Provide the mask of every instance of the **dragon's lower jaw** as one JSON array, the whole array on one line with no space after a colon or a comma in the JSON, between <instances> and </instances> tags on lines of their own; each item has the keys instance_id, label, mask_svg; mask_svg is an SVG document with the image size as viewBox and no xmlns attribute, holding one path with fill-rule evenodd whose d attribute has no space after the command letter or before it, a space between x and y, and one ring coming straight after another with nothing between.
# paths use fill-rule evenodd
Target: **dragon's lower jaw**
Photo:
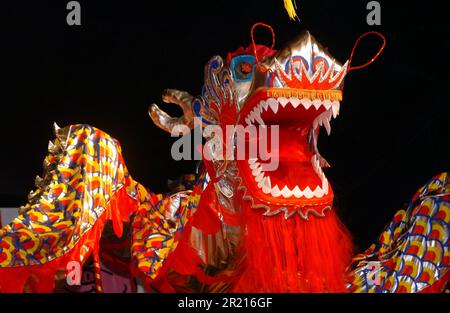
<instances>
[{"instance_id":1,"label":"dragon's lower jaw","mask_svg":"<svg viewBox=\"0 0 450 313\"><path fill-rule=\"evenodd\" d=\"M321 198L329 193L329 188L328 181L323 172L319 164L319 155L313 154L310 159L311 162L298 160L296 161L283 161L278 164L278 168L274 171L264 171L265 164L256 159L248 159L248 166L254 181L259 190L266 195L275 198L291 198L304 199Z\"/></svg>"},{"instance_id":2,"label":"dragon's lower jaw","mask_svg":"<svg viewBox=\"0 0 450 313\"><path fill-rule=\"evenodd\" d=\"M326 177L318 164L319 162L318 155L314 154L310 157L310 161L280 161L277 171L263 171L264 165L256 159L251 159L247 161L240 161L240 173L246 187L247 191L246 195L253 200L252 207L257 208L266 208L266 214L271 215L284 211L286 216L290 216L293 212L299 212L303 217L307 218L308 214L315 210L316 215L323 215L323 209L332 207L333 197L333 191Z\"/></svg>"}]
</instances>

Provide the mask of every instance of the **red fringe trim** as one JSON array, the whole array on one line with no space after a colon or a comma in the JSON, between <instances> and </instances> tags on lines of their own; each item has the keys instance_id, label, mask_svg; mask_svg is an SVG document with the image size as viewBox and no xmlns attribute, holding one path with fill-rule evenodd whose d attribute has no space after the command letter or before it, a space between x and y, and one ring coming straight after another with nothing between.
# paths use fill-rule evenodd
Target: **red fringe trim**
<instances>
[{"instance_id":1,"label":"red fringe trim","mask_svg":"<svg viewBox=\"0 0 450 313\"><path fill-rule=\"evenodd\" d=\"M261 211L248 209L246 220L248 227L246 245L247 254L245 271L234 289L235 292L347 292L345 284L345 272L353 253L351 237L348 231L333 211L328 211L325 217L310 216L310 221L303 220L299 215L294 215L286 220L282 214L269 217L262 215Z\"/></svg>"}]
</instances>

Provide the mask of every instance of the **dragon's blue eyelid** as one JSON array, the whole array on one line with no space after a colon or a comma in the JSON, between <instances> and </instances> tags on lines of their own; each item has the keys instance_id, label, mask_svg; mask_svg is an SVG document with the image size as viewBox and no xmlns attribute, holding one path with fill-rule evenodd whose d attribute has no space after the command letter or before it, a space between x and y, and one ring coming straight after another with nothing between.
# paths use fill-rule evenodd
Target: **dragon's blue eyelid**
<instances>
[{"instance_id":1,"label":"dragon's blue eyelid","mask_svg":"<svg viewBox=\"0 0 450 313\"><path fill-rule=\"evenodd\" d=\"M238 82L247 82L252 80L253 76L254 68L255 68L256 60L254 56L252 55L240 55L231 59L230 64L230 69L232 73L233 79ZM235 70L236 64L243 63L249 63L253 64L252 68L252 72L247 78L243 79L238 76Z\"/></svg>"}]
</instances>

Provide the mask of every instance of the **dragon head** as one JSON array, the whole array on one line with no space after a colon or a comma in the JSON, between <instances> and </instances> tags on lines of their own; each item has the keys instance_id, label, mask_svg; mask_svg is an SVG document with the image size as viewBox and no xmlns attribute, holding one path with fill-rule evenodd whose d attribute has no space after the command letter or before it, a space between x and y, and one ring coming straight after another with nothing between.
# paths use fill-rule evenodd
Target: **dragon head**
<instances>
[{"instance_id":1,"label":"dragon head","mask_svg":"<svg viewBox=\"0 0 450 313\"><path fill-rule=\"evenodd\" d=\"M306 30L279 50L255 44L246 49L242 48L229 54L225 62L218 56L211 58L205 69L205 82L201 97L195 99L190 97L187 105L183 106L190 114L177 119L167 116L154 105L150 110L150 114L157 125L169 131L177 124L192 125L193 116L200 118L203 125L218 125L226 134L225 127L230 124L236 129L253 127L257 129L256 136L245 135L242 140L248 145L270 138L268 145L271 158L276 158L277 168L267 166L273 162L258 155L248 155L244 158L236 157L239 144L238 130L219 141L213 136L211 131L203 133L207 139L204 150L209 156L209 172L222 203L230 203L229 207L237 207L231 200L240 190L243 199L254 209L261 208L265 210L265 215L274 215L284 211L286 219L296 213L307 220L309 214L323 216L325 210L330 209L333 201L333 191L323 171L329 165L318 151L317 142L320 129L324 128L329 135L331 131L330 121L339 114L344 78L350 69L350 62L340 63ZM276 129L276 136L265 136L263 139L261 134L275 134Z\"/></svg>"},{"instance_id":2,"label":"dragon head","mask_svg":"<svg viewBox=\"0 0 450 313\"><path fill-rule=\"evenodd\" d=\"M231 58L231 71L235 79L241 75L242 62L253 59L254 67L250 76L251 84L238 83L239 102L241 109L239 113L239 124L264 126L271 130L274 125L278 125L278 167L270 172L265 170L265 162L257 158L237 161L241 176L248 190L247 195L253 198L253 207L266 207L266 214L270 215L283 211L288 215L297 212L306 218L309 211L322 216L323 210L331 206L333 199L333 192L321 168L329 165L318 153L317 142L320 127L324 127L330 133L330 120L338 115L342 93L343 80L347 70L348 62L343 65L334 59L315 39L309 32L304 32L273 55L267 54L262 63L257 63L258 50L254 55L237 55Z\"/></svg>"}]
</instances>

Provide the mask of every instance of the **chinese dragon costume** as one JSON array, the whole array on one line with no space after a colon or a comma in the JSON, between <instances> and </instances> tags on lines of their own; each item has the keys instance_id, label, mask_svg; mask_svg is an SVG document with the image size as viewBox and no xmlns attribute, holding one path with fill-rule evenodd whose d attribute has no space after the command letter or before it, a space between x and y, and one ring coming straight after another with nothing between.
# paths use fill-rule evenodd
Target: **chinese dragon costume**
<instances>
[{"instance_id":1,"label":"chinese dragon costume","mask_svg":"<svg viewBox=\"0 0 450 313\"><path fill-rule=\"evenodd\" d=\"M238 127L261 126L256 136L242 136L244 145L260 140L263 132L272 133L276 126L279 134L278 168L268 171L266 159L259 156L236 158L236 132L223 140L205 131L203 158L195 175L184 176L169 194L154 194L133 179L126 167L118 141L102 131L88 125L73 125L55 129L56 139L49 143L49 154L44 161L44 176L36 179L36 190L30 193L28 203L20 209L20 215L0 231L0 292L50 292L66 279L67 264L74 262L87 266L89 260L93 269L96 291L103 292L101 267L107 263L116 265L131 278L144 286L146 291L173 292L442 292L450 275L449 266L450 176L447 172L435 176L415 194L407 206L396 213L394 218L371 247L354 257L351 236L333 209L333 191L322 169L330 166L318 151L317 142L321 126L330 134L330 121L339 115L345 75L352 70L351 59L341 65L309 32L304 32L280 49L253 44L229 54L225 60L218 56L212 58L205 68L205 81L201 95L197 99L186 92L171 89L164 92L163 101L181 106L183 117L172 117L153 104L148 113L156 125L166 131L188 134L199 130L194 120L201 120L201 126L213 125L224 131L227 125Z\"/></svg>"}]
</instances>

